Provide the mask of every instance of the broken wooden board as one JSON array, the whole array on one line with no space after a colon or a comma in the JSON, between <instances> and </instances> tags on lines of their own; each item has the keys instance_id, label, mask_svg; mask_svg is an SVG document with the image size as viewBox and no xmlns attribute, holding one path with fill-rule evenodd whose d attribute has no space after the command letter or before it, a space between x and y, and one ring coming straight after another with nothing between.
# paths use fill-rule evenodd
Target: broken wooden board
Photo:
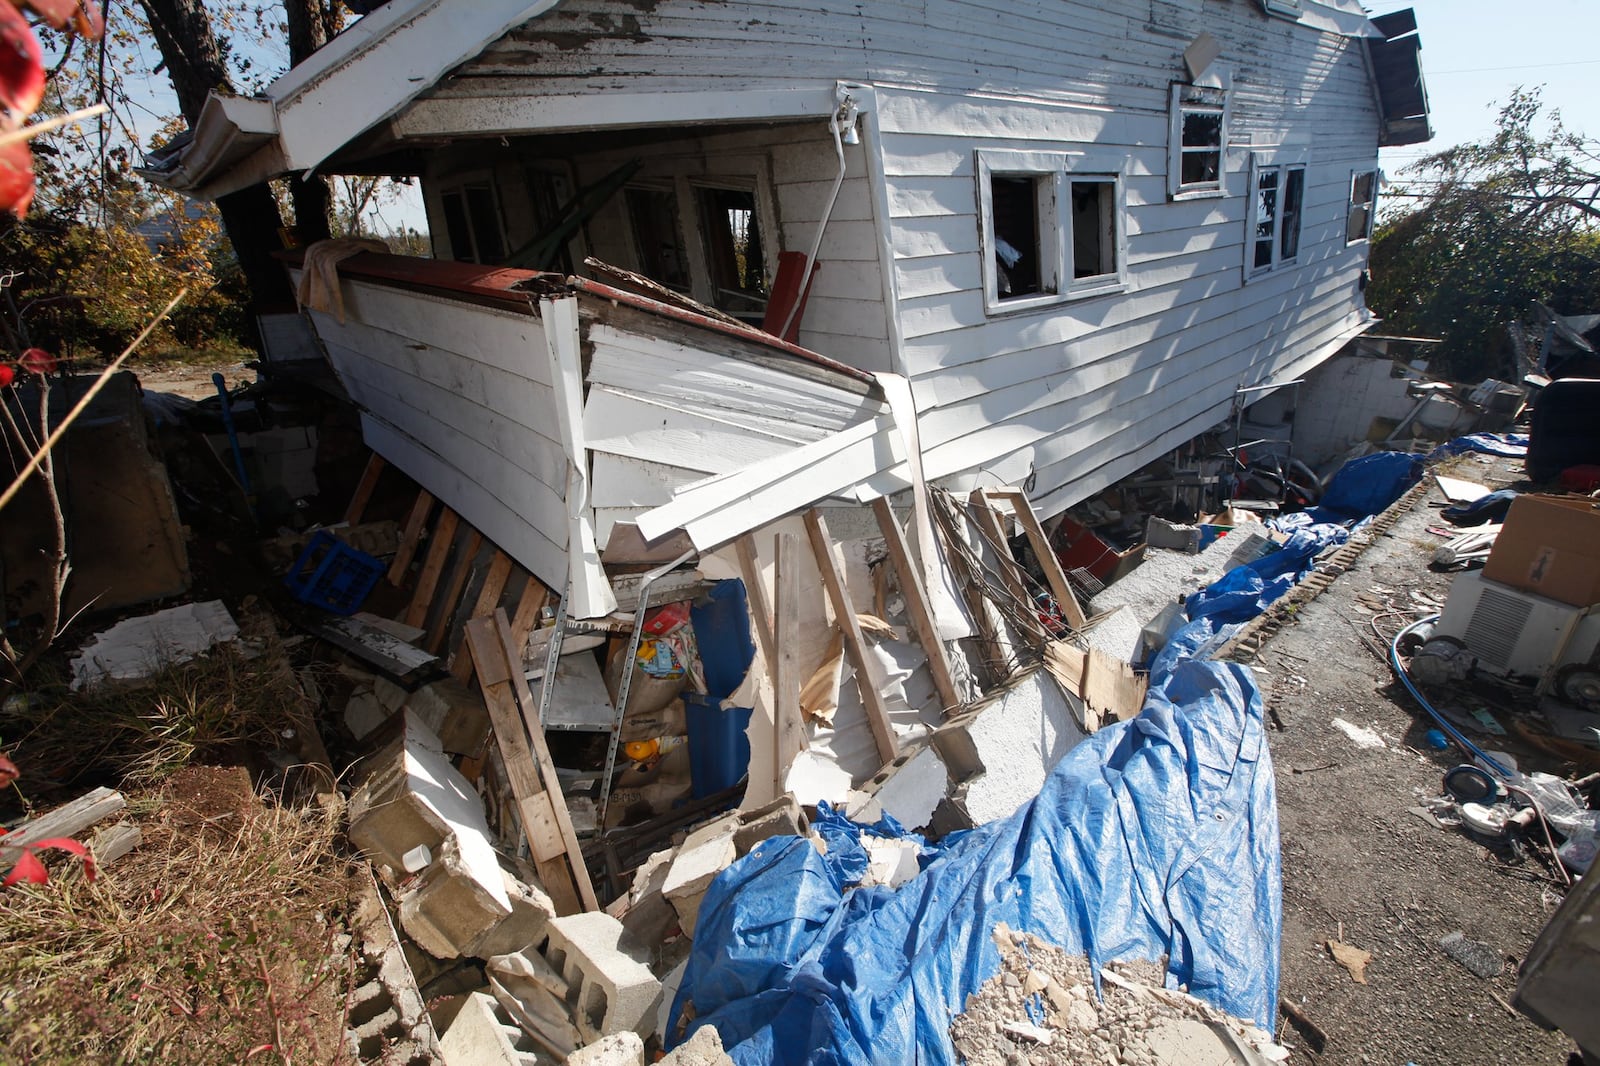
<instances>
[{"instance_id":1,"label":"broken wooden board","mask_svg":"<svg viewBox=\"0 0 1600 1066\"><path fill-rule=\"evenodd\" d=\"M21 848L36 846L40 841L59 837L74 838L90 827L119 813L126 808L126 801L121 793L106 787L99 787L79 798L32 819L0 837L0 867L6 867L15 862Z\"/></svg>"},{"instance_id":2,"label":"broken wooden board","mask_svg":"<svg viewBox=\"0 0 1600 1066\"><path fill-rule=\"evenodd\" d=\"M521 694L527 691L525 682L518 686L522 665L508 657L509 624L501 610L494 617L471 620L466 627L466 639L481 692L490 713L493 732L515 797L519 820L533 852L539 876L559 915L597 909L593 890L567 814L566 804L545 748L542 729L528 730Z\"/></svg>"},{"instance_id":3,"label":"broken wooden board","mask_svg":"<svg viewBox=\"0 0 1600 1066\"><path fill-rule=\"evenodd\" d=\"M300 623L311 633L361 660L404 687L412 688L442 665L438 658L382 629L355 617L334 618L319 616L313 621Z\"/></svg>"},{"instance_id":4,"label":"broken wooden board","mask_svg":"<svg viewBox=\"0 0 1600 1066\"><path fill-rule=\"evenodd\" d=\"M844 638L845 651L854 671L859 692L881 761L886 764L893 761L898 754L898 745L889 717L876 666L850 600L843 575L833 554L832 541L821 512L814 508L805 512L803 518L814 555L838 625Z\"/></svg>"},{"instance_id":5,"label":"broken wooden board","mask_svg":"<svg viewBox=\"0 0 1600 1066\"><path fill-rule=\"evenodd\" d=\"M939 637L937 623L917 565L912 558L908 543L887 499L879 497L872 505L896 574L897 582L906 605L906 613L928 660L930 672L946 713L954 713L961 705L944 644Z\"/></svg>"}]
</instances>

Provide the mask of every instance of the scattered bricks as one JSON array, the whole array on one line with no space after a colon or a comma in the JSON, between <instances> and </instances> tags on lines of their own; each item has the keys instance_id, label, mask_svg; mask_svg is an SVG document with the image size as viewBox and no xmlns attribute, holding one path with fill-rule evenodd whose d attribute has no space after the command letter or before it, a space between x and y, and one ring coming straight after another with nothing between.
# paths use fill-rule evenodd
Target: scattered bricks
<instances>
[{"instance_id":1,"label":"scattered bricks","mask_svg":"<svg viewBox=\"0 0 1600 1066\"><path fill-rule=\"evenodd\" d=\"M568 1066L644 1066L644 1044L638 1035L630 1030L606 1036L575 1051L565 1059Z\"/></svg>"},{"instance_id":2,"label":"scattered bricks","mask_svg":"<svg viewBox=\"0 0 1600 1066\"><path fill-rule=\"evenodd\" d=\"M510 914L472 944L466 953L484 959L521 951L545 940L547 922L556 916L554 904L541 885L524 883L508 872L502 871L503 879L510 902Z\"/></svg>"},{"instance_id":3,"label":"scattered bricks","mask_svg":"<svg viewBox=\"0 0 1600 1066\"><path fill-rule=\"evenodd\" d=\"M493 892L481 870L464 860L453 835L436 851L434 860L407 890L400 903L400 924L417 945L435 957L448 959L471 953L474 946L512 913L501 870L491 854Z\"/></svg>"},{"instance_id":4,"label":"scattered bricks","mask_svg":"<svg viewBox=\"0 0 1600 1066\"><path fill-rule=\"evenodd\" d=\"M446 1066L536 1066L555 1060L539 1054L533 1040L505 1016L502 1009L493 997L480 992L471 994L440 1043L440 1049Z\"/></svg>"},{"instance_id":5,"label":"scattered bricks","mask_svg":"<svg viewBox=\"0 0 1600 1066\"><path fill-rule=\"evenodd\" d=\"M390 713L403 709L408 710L437 735L444 751L454 754L475 755L480 753L489 734L490 723L487 709L482 699L459 680L448 678L422 686L411 693L382 677L374 679L373 694Z\"/></svg>"},{"instance_id":6,"label":"scattered bricks","mask_svg":"<svg viewBox=\"0 0 1600 1066\"><path fill-rule=\"evenodd\" d=\"M654 1031L661 985L646 966L620 949L621 923L600 911L558 917L549 923L549 940L544 953L551 966L561 973L570 986L568 1001L581 1034L589 1041L627 1029L646 1037Z\"/></svg>"},{"instance_id":7,"label":"scattered bricks","mask_svg":"<svg viewBox=\"0 0 1600 1066\"><path fill-rule=\"evenodd\" d=\"M705 1024L696 1029L687 1040L657 1062L657 1066L734 1066L734 1061L725 1051L719 1034L713 1025Z\"/></svg>"},{"instance_id":8,"label":"scattered bricks","mask_svg":"<svg viewBox=\"0 0 1600 1066\"><path fill-rule=\"evenodd\" d=\"M929 823L938 805L949 793L951 781L946 766L938 751L933 746L923 746L896 759L863 787L869 798L858 809L852 809L849 816L858 823L873 824L887 813L907 829L919 830Z\"/></svg>"},{"instance_id":9,"label":"scattered bricks","mask_svg":"<svg viewBox=\"0 0 1600 1066\"><path fill-rule=\"evenodd\" d=\"M741 857L747 854L760 842L771 837L787 835L802 836L807 832L808 822L795 797L788 793L761 807L740 813L740 825L734 834L734 843L737 854Z\"/></svg>"},{"instance_id":10,"label":"scattered bricks","mask_svg":"<svg viewBox=\"0 0 1600 1066\"><path fill-rule=\"evenodd\" d=\"M702 827L687 837L674 860L662 889L664 895L677 912L682 930L692 938L701 901L716 875L733 863L738 856L734 840L740 824L737 815L728 815Z\"/></svg>"}]
</instances>

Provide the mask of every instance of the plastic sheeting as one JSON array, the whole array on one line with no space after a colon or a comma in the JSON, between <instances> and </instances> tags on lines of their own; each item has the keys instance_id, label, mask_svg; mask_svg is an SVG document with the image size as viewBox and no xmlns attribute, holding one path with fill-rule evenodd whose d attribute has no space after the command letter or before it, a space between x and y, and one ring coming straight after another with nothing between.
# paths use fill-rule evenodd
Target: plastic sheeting
<instances>
[{"instance_id":1,"label":"plastic sheeting","mask_svg":"<svg viewBox=\"0 0 1600 1066\"><path fill-rule=\"evenodd\" d=\"M1430 461L1471 451L1506 457L1523 457L1527 455L1530 438L1528 434L1506 433L1478 433L1456 438L1437 447L1428 456Z\"/></svg>"},{"instance_id":2,"label":"plastic sheeting","mask_svg":"<svg viewBox=\"0 0 1600 1066\"><path fill-rule=\"evenodd\" d=\"M1117 959L1169 957L1167 980L1270 1029L1276 1005L1281 901L1277 815L1259 693L1248 670L1236 665L1186 661L1158 679L1139 718L1104 728L1081 743L1052 771L1039 795L1006 820L947 837L925 857L922 874L897 889L855 886L867 867L861 828L827 811L818 820L828 854L796 836L768 839L717 878L701 905L692 952L676 1008L692 998L698 1024L713 1023L739 1064L955 1063L947 1028L968 997L999 969L999 953L990 934L1002 922L1101 963ZM878 832L901 836L897 826L880 822Z\"/></svg>"},{"instance_id":3,"label":"plastic sheeting","mask_svg":"<svg viewBox=\"0 0 1600 1066\"><path fill-rule=\"evenodd\" d=\"M1379 513L1400 497L1421 475L1424 456L1420 453L1378 452L1346 462L1331 478L1317 508L1319 514L1336 515L1346 519L1365 517Z\"/></svg>"}]
</instances>

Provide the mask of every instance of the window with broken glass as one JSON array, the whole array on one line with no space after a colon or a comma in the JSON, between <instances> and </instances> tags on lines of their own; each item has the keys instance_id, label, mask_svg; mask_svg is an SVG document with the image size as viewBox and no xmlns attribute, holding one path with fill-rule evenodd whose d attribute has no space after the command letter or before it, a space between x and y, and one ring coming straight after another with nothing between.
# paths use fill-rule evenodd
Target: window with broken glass
<instances>
[{"instance_id":1,"label":"window with broken glass","mask_svg":"<svg viewBox=\"0 0 1600 1066\"><path fill-rule=\"evenodd\" d=\"M1246 244L1246 279L1294 263L1298 257L1301 235L1306 176L1306 166L1303 161L1275 162L1271 156L1257 156L1253 159L1251 181L1250 238Z\"/></svg>"},{"instance_id":2,"label":"window with broken glass","mask_svg":"<svg viewBox=\"0 0 1600 1066\"><path fill-rule=\"evenodd\" d=\"M1352 174L1349 206L1347 216L1346 244L1353 243L1369 239L1372 233L1374 219L1377 184L1377 175L1375 170L1356 171Z\"/></svg>"},{"instance_id":3,"label":"window with broken glass","mask_svg":"<svg viewBox=\"0 0 1600 1066\"><path fill-rule=\"evenodd\" d=\"M759 316L764 314L769 295L766 273L765 252L755 194L753 189L697 186L697 207L714 305L731 313Z\"/></svg>"},{"instance_id":4,"label":"window with broken glass","mask_svg":"<svg viewBox=\"0 0 1600 1066\"><path fill-rule=\"evenodd\" d=\"M1227 116L1227 95L1224 89L1178 83L1171 86L1169 143L1169 194L1175 198L1223 195Z\"/></svg>"},{"instance_id":5,"label":"window with broken glass","mask_svg":"<svg viewBox=\"0 0 1600 1066\"><path fill-rule=\"evenodd\" d=\"M979 203L982 228L982 263L986 312L993 314L1007 313L1121 288L1124 284L1122 182L1118 173L1082 173L1089 163L1077 154L983 150L978 153Z\"/></svg>"},{"instance_id":6,"label":"window with broken glass","mask_svg":"<svg viewBox=\"0 0 1600 1066\"><path fill-rule=\"evenodd\" d=\"M448 259L482 264L497 264L506 257L505 229L493 184L488 179L459 182L442 190L439 200L446 238L449 242Z\"/></svg>"}]
</instances>

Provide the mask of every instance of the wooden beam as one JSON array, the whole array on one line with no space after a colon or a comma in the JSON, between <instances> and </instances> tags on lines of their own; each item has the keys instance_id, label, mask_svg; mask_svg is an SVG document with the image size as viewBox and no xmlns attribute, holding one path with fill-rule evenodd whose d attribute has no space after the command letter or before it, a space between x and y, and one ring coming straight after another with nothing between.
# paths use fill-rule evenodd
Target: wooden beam
<instances>
[{"instance_id":1,"label":"wooden beam","mask_svg":"<svg viewBox=\"0 0 1600 1066\"><path fill-rule=\"evenodd\" d=\"M434 503L434 497L426 490L419 490L402 532L401 538L386 578L392 585L399 586L403 584L406 573L414 556L425 524Z\"/></svg>"},{"instance_id":2,"label":"wooden beam","mask_svg":"<svg viewBox=\"0 0 1600 1066\"><path fill-rule=\"evenodd\" d=\"M556 808L566 809L559 790L552 796L541 778L518 705L514 682L522 673L520 665L511 661L497 628L502 616L471 620L464 632L495 737L510 782L521 827L528 838L540 879L559 914L565 915L595 908L591 887L586 898L580 890L579 879L587 883L587 870L577 849L551 852L549 826Z\"/></svg>"},{"instance_id":3,"label":"wooden beam","mask_svg":"<svg viewBox=\"0 0 1600 1066\"><path fill-rule=\"evenodd\" d=\"M881 497L873 501L873 508L895 570L909 620L926 654L937 692L947 712L961 706L961 700L951 673L946 649L938 634L938 629L918 567L912 558L907 541L887 498Z\"/></svg>"},{"instance_id":4,"label":"wooden beam","mask_svg":"<svg viewBox=\"0 0 1600 1066\"><path fill-rule=\"evenodd\" d=\"M544 731L538 715L538 708L519 660L523 644L516 643L503 610L496 610L494 614L495 626L508 662L513 666L511 682L527 729L532 739L532 746L546 790L551 796L557 826L571 858L580 898L587 909L594 910L599 908L565 799L559 776L549 752Z\"/></svg>"},{"instance_id":5,"label":"wooden beam","mask_svg":"<svg viewBox=\"0 0 1600 1066\"><path fill-rule=\"evenodd\" d=\"M763 654L769 676L776 676L777 670L774 614L768 605L765 588L761 581L759 561L753 534L745 534L736 539L735 546L754 624L755 632Z\"/></svg>"},{"instance_id":6,"label":"wooden beam","mask_svg":"<svg viewBox=\"0 0 1600 1066\"><path fill-rule=\"evenodd\" d=\"M385 459L374 451L370 456L360 480L345 512L343 519L346 524L353 526L358 524L372 496L385 465Z\"/></svg>"},{"instance_id":7,"label":"wooden beam","mask_svg":"<svg viewBox=\"0 0 1600 1066\"><path fill-rule=\"evenodd\" d=\"M15 862L20 848L35 845L41 840L59 837L76 837L86 829L122 811L127 805L121 793L106 787L99 787L76 799L30 820L0 838L0 866L8 866Z\"/></svg>"},{"instance_id":8,"label":"wooden beam","mask_svg":"<svg viewBox=\"0 0 1600 1066\"><path fill-rule=\"evenodd\" d=\"M999 517L993 509L984 490L974 489L968 498L979 529L995 554L1002 582L1021 608L1030 612L1036 611L1033 600L1018 573L1019 567L1011 551Z\"/></svg>"},{"instance_id":9,"label":"wooden beam","mask_svg":"<svg viewBox=\"0 0 1600 1066\"><path fill-rule=\"evenodd\" d=\"M1076 631L1081 631L1087 627L1087 619L1033 508L1025 493L1017 488L991 494L1011 503L1018 520L1028 538L1046 580L1068 624Z\"/></svg>"},{"instance_id":10,"label":"wooden beam","mask_svg":"<svg viewBox=\"0 0 1600 1066\"><path fill-rule=\"evenodd\" d=\"M459 523L459 517L455 511L445 506L430 538L429 548L410 603L403 618L405 624L420 628L424 622Z\"/></svg>"},{"instance_id":11,"label":"wooden beam","mask_svg":"<svg viewBox=\"0 0 1600 1066\"><path fill-rule=\"evenodd\" d=\"M463 623L472 619L491 615L498 604L512 569L512 561L508 555L497 549L490 563L478 597ZM470 654L458 649L451 663L451 674L464 683L471 674L472 668Z\"/></svg>"},{"instance_id":12,"label":"wooden beam","mask_svg":"<svg viewBox=\"0 0 1600 1066\"><path fill-rule=\"evenodd\" d=\"M845 644L845 650L855 673L857 684L881 762L887 764L898 756L898 746L868 648L840 570L832 552L831 539L821 513L814 508L804 512L804 521L811 546Z\"/></svg>"},{"instance_id":13,"label":"wooden beam","mask_svg":"<svg viewBox=\"0 0 1600 1066\"><path fill-rule=\"evenodd\" d=\"M773 647L775 663L772 670L774 698L774 795L781 795L786 791L783 784L785 772L796 756L807 747L801 712L800 693L803 680L798 659L799 631L799 549L796 536L791 533L776 534L774 546L775 578L775 603Z\"/></svg>"},{"instance_id":14,"label":"wooden beam","mask_svg":"<svg viewBox=\"0 0 1600 1066\"><path fill-rule=\"evenodd\" d=\"M541 611L551 600L551 591L540 579L529 573L510 625L510 630L516 650L513 657L519 661L527 647L530 635L539 624Z\"/></svg>"},{"instance_id":15,"label":"wooden beam","mask_svg":"<svg viewBox=\"0 0 1600 1066\"><path fill-rule=\"evenodd\" d=\"M430 652L437 654L442 646L482 544L482 535L475 529L470 529L455 559L442 597L436 597L440 602L440 609L430 626L424 638L424 648Z\"/></svg>"}]
</instances>

